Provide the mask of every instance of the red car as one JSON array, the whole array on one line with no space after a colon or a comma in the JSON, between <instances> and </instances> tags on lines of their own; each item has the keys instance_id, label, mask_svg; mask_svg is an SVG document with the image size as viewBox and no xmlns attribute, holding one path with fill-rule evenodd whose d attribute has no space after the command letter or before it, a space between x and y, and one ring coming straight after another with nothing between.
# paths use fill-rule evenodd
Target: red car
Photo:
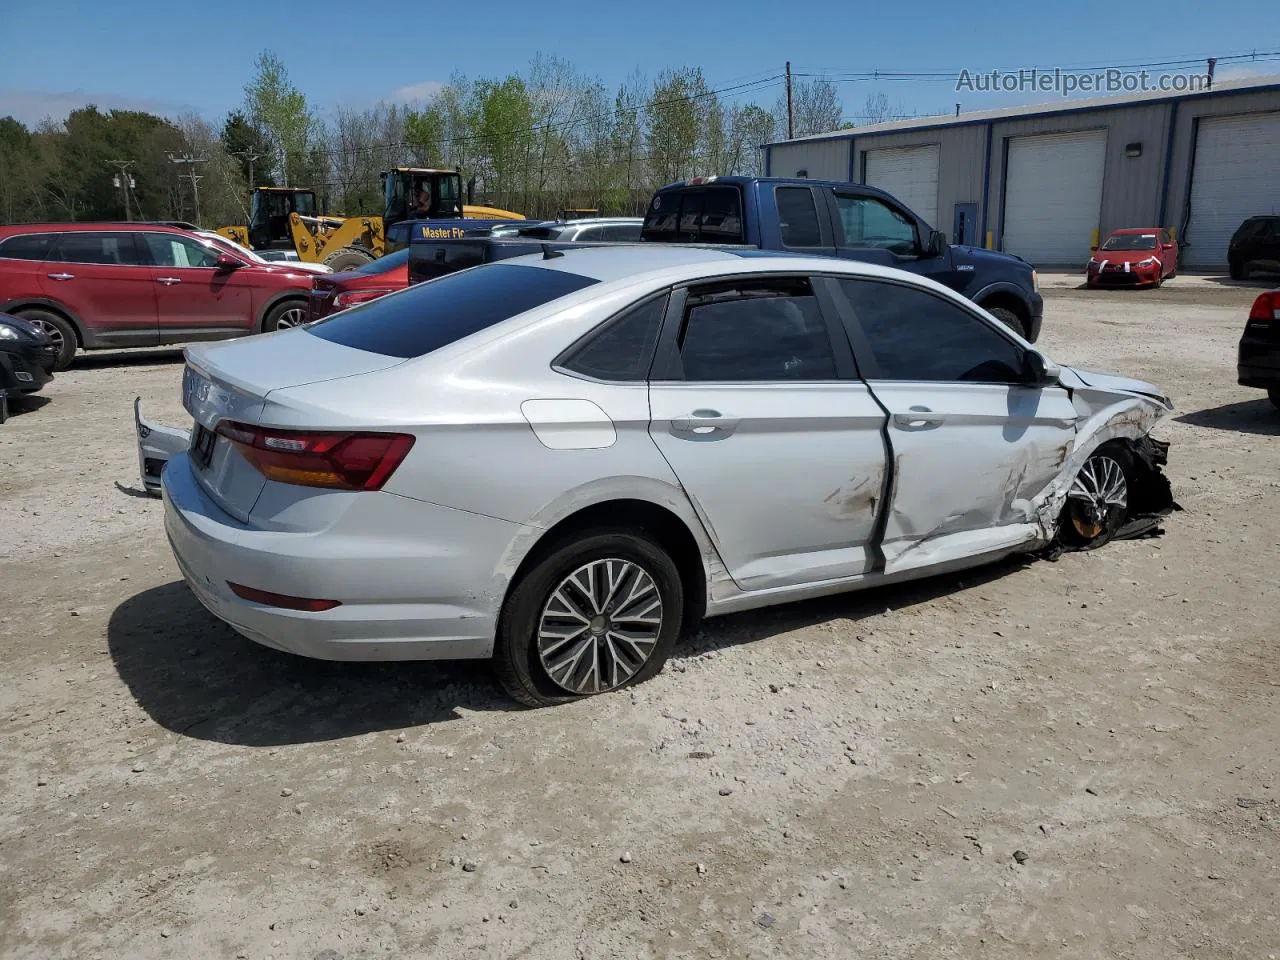
<instances>
[{"instance_id":1,"label":"red car","mask_svg":"<svg viewBox=\"0 0 1280 960\"><path fill-rule=\"evenodd\" d=\"M409 284L408 275L408 260L410 251L407 247L354 269L313 277L307 317L309 321L317 320L330 314L406 288Z\"/></svg>"},{"instance_id":2,"label":"red car","mask_svg":"<svg viewBox=\"0 0 1280 960\"><path fill-rule=\"evenodd\" d=\"M1086 282L1088 287L1117 286L1146 286L1159 287L1163 280L1176 277L1178 262L1178 245L1167 229L1153 227L1119 229L1108 234L1104 242L1094 250L1088 265Z\"/></svg>"},{"instance_id":3,"label":"red car","mask_svg":"<svg viewBox=\"0 0 1280 960\"><path fill-rule=\"evenodd\" d=\"M84 223L0 226L0 310L30 320L46 330L60 347L55 369L68 367L78 347L88 350L145 346L233 337L304 323L312 274L292 269L288 264L259 264L212 243L188 229L164 224L134 223Z\"/></svg>"}]
</instances>

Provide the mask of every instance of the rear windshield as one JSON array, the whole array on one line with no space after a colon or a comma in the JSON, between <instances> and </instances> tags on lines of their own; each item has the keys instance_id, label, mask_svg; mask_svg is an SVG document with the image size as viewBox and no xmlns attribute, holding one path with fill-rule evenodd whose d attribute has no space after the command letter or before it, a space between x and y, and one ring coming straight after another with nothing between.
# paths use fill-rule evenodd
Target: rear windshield
<instances>
[{"instance_id":1,"label":"rear windshield","mask_svg":"<svg viewBox=\"0 0 1280 960\"><path fill-rule=\"evenodd\" d=\"M741 196L740 189L734 185L667 189L655 195L646 214L641 234L641 240L659 242L690 242L736 244L744 243Z\"/></svg>"},{"instance_id":2,"label":"rear windshield","mask_svg":"<svg viewBox=\"0 0 1280 960\"><path fill-rule=\"evenodd\" d=\"M512 264L494 264L450 274L320 320L307 328L311 334L334 343L387 356L410 358L422 356L481 330L599 282L595 279L559 270Z\"/></svg>"},{"instance_id":3,"label":"rear windshield","mask_svg":"<svg viewBox=\"0 0 1280 960\"><path fill-rule=\"evenodd\" d=\"M361 275L377 275L405 265L408 260L410 252L409 248L404 248L353 269L344 272L353 273Z\"/></svg>"}]
</instances>

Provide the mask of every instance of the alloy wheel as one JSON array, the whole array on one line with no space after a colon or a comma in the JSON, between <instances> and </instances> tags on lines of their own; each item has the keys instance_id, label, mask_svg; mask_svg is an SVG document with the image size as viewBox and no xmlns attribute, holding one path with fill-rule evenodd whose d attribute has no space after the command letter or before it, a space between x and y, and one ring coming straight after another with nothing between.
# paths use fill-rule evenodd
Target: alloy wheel
<instances>
[{"instance_id":1,"label":"alloy wheel","mask_svg":"<svg viewBox=\"0 0 1280 960\"><path fill-rule=\"evenodd\" d=\"M1101 535L1106 529L1108 520L1116 511L1123 512L1128 507L1128 491L1124 471L1119 462L1110 456L1101 454L1090 457L1074 480L1067 494L1070 519L1075 530L1081 537L1092 539Z\"/></svg>"},{"instance_id":2,"label":"alloy wheel","mask_svg":"<svg viewBox=\"0 0 1280 960\"><path fill-rule=\"evenodd\" d=\"M304 325L306 322L306 311L301 307L293 307L283 312L277 319L276 324L276 329L285 329Z\"/></svg>"},{"instance_id":3,"label":"alloy wheel","mask_svg":"<svg viewBox=\"0 0 1280 960\"><path fill-rule=\"evenodd\" d=\"M58 327L43 320L37 318L28 320L35 325L51 339L58 349L60 354L64 344L64 339L61 331Z\"/></svg>"},{"instance_id":4,"label":"alloy wheel","mask_svg":"<svg viewBox=\"0 0 1280 960\"><path fill-rule=\"evenodd\" d=\"M586 563L564 578L551 593L538 622L537 653L547 675L558 687L574 695L588 695L614 689L626 683L648 660L657 645L663 624L662 598L652 577L641 566L628 560L609 558Z\"/></svg>"}]
</instances>

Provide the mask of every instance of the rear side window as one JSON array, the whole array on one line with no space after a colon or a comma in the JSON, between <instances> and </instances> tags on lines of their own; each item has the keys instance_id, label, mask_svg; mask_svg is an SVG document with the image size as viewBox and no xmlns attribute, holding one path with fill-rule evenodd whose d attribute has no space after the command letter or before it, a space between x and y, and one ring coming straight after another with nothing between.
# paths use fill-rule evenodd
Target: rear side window
<instances>
[{"instance_id":1,"label":"rear side window","mask_svg":"<svg viewBox=\"0 0 1280 960\"><path fill-rule=\"evenodd\" d=\"M598 331L594 331L586 342L571 349L566 358L557 364L567 370L595 379L618 382L642 381L647 376L668 298L665 294L632 307L622 314L605 323Z\"/></svg>"},{"instance_id":2,"label":"rear side window","mask_svg":"<svg viewBox=\"0 0 1280 960\"><path fill-rule=\"evenodd\" d=\"M664 191L654 197L645 218L641 234L643 240L661 242L688 242L740 244L745 242L743 231L741 193L737 186L680 188Z\"/></svg>"},{"instance_id":3,"label":"rear side window","mask_svg":"<svg viewBox=\"0 0 1280 960\"><path fill-rule=\"evenodd\" d=\"M399 358L419 357L503 321L597 283L595 279L564 271L520 265L494 264L446 275L322 320L307 328L312 335L352 348Z\"/></svg>"},{"instance_id":4,"label":"rear side window","mask_svg":"<svg viewBox=\"0 0 1280 960\"><path fill-rule=\"evenodd\" d=\"M815 247L821 245L821 234L812 189L801 187L779 187L775 193L780 222L782 244L791 247Z\"/></svg>"},{"instance_id":5,"label":"rear side window","mask_svg":"<svg viewBox=\"0 0 1280 960\"><path fill-rule=\"evenodd\" d=\"M825 380L838 378L835 357L828 330L807 277L756 281L737 281L691 289L679 342L680 359L684 380L708 382L764 382Z\"/></svg>"},{"instance_id":6,"label":"rear side window","mask_svg":"<svg viewBox=\"0 0 1280 960\"><path fill-rule=\"evenodd\" d=\"M24 260L45 260L50 258L50 251L53 249L57 234L26 234L7 238L0 242L0 257Z\"/></svg>"},{"instance_id":7,"label":"rear side window","mask_svg":"<svg viewBox=\"0 0 1280 960\"><path fill-rule=\"evenodd\" d=\"M56 256L49 258L69 263L116 265L143 265L142 260L135 245L135 235L127 233L89 232L69 232L61 235L61 239L56 248Z\"/></svg>"}]
</instances>

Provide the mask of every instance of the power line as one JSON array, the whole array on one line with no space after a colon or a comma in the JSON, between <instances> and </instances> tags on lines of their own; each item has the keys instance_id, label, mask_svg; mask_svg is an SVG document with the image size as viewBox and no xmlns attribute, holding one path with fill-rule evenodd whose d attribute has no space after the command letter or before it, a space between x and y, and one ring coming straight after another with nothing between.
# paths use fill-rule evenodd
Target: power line
<instances>
[{"instance_id":1,"label":"power line","mask_svg":"<svg viewBox=\"0 0 1280 960\"><path fill-rule=\"evenodd\" d=\"M195 222L200 223L200 212L198 182L205 177L194 172L194 165L209 162L207 158L196 158L189 154L177 158L173 153L166 154L171 163L188 166L192 172L185 174L179 174L179 179L189 179L192 188L195 212Z\"/></svg>"}]
</instances>

